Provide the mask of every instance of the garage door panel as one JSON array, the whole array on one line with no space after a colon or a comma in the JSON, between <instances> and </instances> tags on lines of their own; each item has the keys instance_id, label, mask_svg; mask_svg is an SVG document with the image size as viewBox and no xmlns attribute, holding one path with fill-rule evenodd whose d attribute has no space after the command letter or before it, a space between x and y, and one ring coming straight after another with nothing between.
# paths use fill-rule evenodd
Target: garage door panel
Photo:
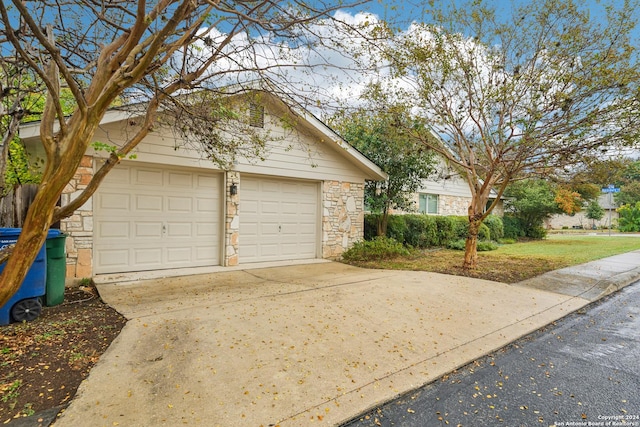
<instances>
[{"instance_id":1,"label":"garage door panel","mask_svg":"<svg viewBox=\"0 0 640 427\"><path fill-rule=\"evenodd\" d=\"M129 185L130 181L130 167L122 165L118 165L118 166L110 171L107 177L108 182L115 184L122 184Z\"/></svg>"},{"instance_id":2,"label":"garage door panel","mask_svg":"<svg viewBox=\"0 0 640 427\"><path fill-rule=\"evenodd\" d=\"M169 223L167 227L167 233L169 238L191 238L193 235L193 227L192 223L188 223Z\"/></svg>"},{"instance_id":3,"label":"garage door panel","mask_svg":"<svg viewBox=\"0 0 640 427\"><path fill-rule=\"evenodd\" d=\"M210 259L210 255L211 253L216 251L217 250L216 246L212 245L207 245L209 246L198 246L194 248L194 258L199 261L203 261L205 262L209 260Z\"/></svg>"},{"instance_id":4,"label":"garage door panel","mask_svg":"<svg viewBox=\"0 0 640 427\"><path fill-rule=\"evenodd\" d=\"M130 255L129 250L125 249L119 250L104 250L97 253L96 256L95 262L103 266L114 269L125 268L129 263Z\"/></svg>"},{"instance_id":5,"label":"garage door panel","mask_svg":"<svg viewBox=\"0 0 640 427\"><path fill-rule=\"evenodd\" d=\"M260 191L261 191L265 193L280 193L281 191L281 183L277 181L271 180L264 180L258 183Z\"/></svg>"},{"instance_id":6,"label":"garage door panel","mask_svg":"<svg viewBox=\"0 0 640 427\"><path fill-rule=\"evenodd\" d=\"M198 174L196 180L196 185L198 189L218 189L218 178L206 175Z\"/></svg>"},{"instance_id":7,"label":"garage door panel","mask_svg":"<svg viewBox=\"0 0 640 427\"><path fill-rule=\"evenodd\" d=\"M193 199L189 197L183 197L167 196L167 212L171 214L172 213L189 214L193 211L192 206Z\"/></svg>"},{"instance_id":8,"label":"garage door panel","mask_svg":"<svg viewBox=\"0 0 640 427\"><path fill-rule=\"evenodd\" d=\"M145 248L133 248L132 251L135 261L138 264L148 266L150 265L159 266L162 264L162 250L159 248L155 249Z\"/></svg>"},{"instance_id":9,"label":"garage door panel","mask_svg":"<svg viewBox=\"0 0 640 427\"><path fill-rule=\"evenodd\" d=\"M317 250L318 228L318 185L314 183L299 182L282 179L251 177L242 176L240 182L240 263L264 261L315 258Z\"/></svg>"},{"instance_id":10,"label":"garage door panel","mask_svg":"<svg viewBox=\"0 0 640 427\"><path fill-rule=\"evenodd\" d=\"M260 214L267 215L271 214L274 215L278 215L280 212L280 206L278 202L276 201L265 201L259 205L258 211Z\"/></svg>"},{"instance_id":11,"label":"garage door panel","mask_svg":"<svg viewBox=\"0 0 640 427\"><path fill-rule=\"evenodd\" d=\"M135 198L135 210L142 212L161 212L163 205L163 199L161 196L151 195L137 195Z\"/></svg>"},{"instance_id":12,"label":"garage door panel","mask_svg":"<svg viewBox=\"0 0 640 427\"><path fill-rule=\"evenodd\" d=\"M114 193L102 192L97 204L95 208L105 211L112 210L116 211L129 210L130 208L130 200L129 196L119 193Z\"/></svg>"},{"instance_id":13,"label":"garage door panel","mask_svg":"<svg viewBox=\"0 0 640 427\"><path fill-rule=\"evenodd\" d=\"M287 215L291 216L295 215L299 212L298 208L300 204L296 202L291 202L283 201L281 204L282 211L283 215Z\"/></svg>"},{"instance_id":14,"label":"garage door panel","mask_svg":"<svg viewBox=\"0 0 640 427\"><path fill-rule=\"evenodd\" d=\"M168 180L168 185L175 187L193 188L193 178L194 178L192 173L186 173L170 172L167 174Z\"/></svg>"},{"instance_id":15,"label":"garage door panel","mask_svg":"<svg viewBox=\"0 0 640 427\"><path fill-rule=\"evenodd\" d=\"M301 188L303 192L305 187L307 189L310 187L302 185L298 183L288 183L284 182L282 185L281 189L283 194L295 197L301 192Z\"/></svg>"},{"instance_id":16,"label":"garage door panel","mask_svg":"<svg viewBox=\"0 0 640 427\"><path fill-rule=\"evenodd\" d=\"M317 205L313 204L305 203L300 203L298 207L300 213L306 216L308 215L310 216L316 213L317 209Z\"/></svg>"},{"instance_id":17,"label":"garage door panel","mask_svg":"<svg viewBox=\"0 0 640 427\"><path fill-rule=\"evenodd\" d=\"M259 227L259 234L264 237L273 236L278 236L280 233L280 227L278 223L276 222L268 223L262 222Z\"/></svg>"},{"instance_id":18,"label":"garage door panel","mask_svg":"<svg viewBox=\"0 0 640 427\"><path fill-rule=\"evenodd\" d=\"M192 248L189 246L182 247L173 247L168 249L167 254L167 261L171 263L188 263L192 258Z\"/></svg>"},{"instance_id":19,"label":"garage door panel","mask_svg":"<svg viewBox=\"0 0 640 427\"><path fill-rule=\"evenodd\" d=\"M206 173L194 169L124 164L115 168L118 173L108 175L95 197L95 219L97 232L94 236L94 271L98 274L156 269L220 265L220 252L222 227L222 174Z\"/></svg>"},{"instance_id":20,"label":"garage door panel","mask_svg":"<svg viewBox=\"0 0 640 427\"><path fill-rule=\"evenodd\" d=\"M136 239L145 238L162 238L162 230L163 224L160 222L135 222L134 225L135 231L132 237Z\"/></svg>"},{"instance_id":21,"label":"garage door panel","mask_svg":"<svg viewBox=\"0 0 640 427\"><path fill-rule=\"evenodd\" d=\"M132 184L135 185L149 185L153 186L162 185L163 181L163 170L156 170L141 168L139 169L135 168L131 168L133 177Z\"/></svg>"},{"instance_id":22,"label":"garage door panel","mask_svg":"<svg viewBox=\"0 0 640 427\"><path fill-rule=\"evenodd\" d=\"M105 222L100 222L97 228L97 236L107 236L113 239L129 239L130 235L130 229L128 221L103 221Z\"/></svg>"},{"instance_id":23,"label":"garage door panel","mask_svg":"<svg viewBox=\"0 0 640 427\"><path fill-rule=\"evenodd\" d=\"M196 234L199 236L216 236L218 233L218 229L219 225L215 223L205 223L199 222L195 224L196 230Z\"/></svg>"},{"instance_id":24,"label":"garage door panel","mask_svg":"<svg viewBox=\"0 0 640 427\"><path fill-rule=\"evenodd\" d=\"M283 244L282 247L282 252L284 256L290 257L294 257L300 252L306 252L315 251L315 245L309 244L305 245L295 244Z\"/></svg>"},{"instance_id":25,"label":"garage door panel","mask_svg":"<svg viewBox=\"0 0 640 427\"><path fill-rule=\"evenodd\" d=\"M209 214L215 212L219 209L219 201L215 199L211 198L196 198L195 200L197 212Z\"/></svg>"}]
</instances>

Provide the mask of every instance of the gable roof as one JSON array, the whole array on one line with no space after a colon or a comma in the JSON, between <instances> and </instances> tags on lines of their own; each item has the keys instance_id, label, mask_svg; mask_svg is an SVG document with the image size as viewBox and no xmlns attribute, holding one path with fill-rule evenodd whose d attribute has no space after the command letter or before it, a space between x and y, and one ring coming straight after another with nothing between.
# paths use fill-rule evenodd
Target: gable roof
<instances>
[{"instance_id":1,"label":"gable roof","mask_svg":"<svg viewBox=\"0 0 640 427\"><path fill-rule=\"evenodd\" d=\"M274 105L278 105L280 110L291 112L295 119L295 124L306 129L319 139L321 143L326 144L342 156L351 164L364 173L367 179L377 181L387 179L388 175L369 159L352 146L328 126L307 110L298 106L293 107L283 101L279 96L261 89L245 89L241 91L232 92L227 96L234 96L253 91L259 91L265 94L272 100ZM140 104L131 104L112 108L106 112L99 124L104 125L114 123L132 118L132 112L140 111ZM24 139L39 139L39 121L35 121L24 124L20 127L20 137Z\"/></svg>"}]
</instances>

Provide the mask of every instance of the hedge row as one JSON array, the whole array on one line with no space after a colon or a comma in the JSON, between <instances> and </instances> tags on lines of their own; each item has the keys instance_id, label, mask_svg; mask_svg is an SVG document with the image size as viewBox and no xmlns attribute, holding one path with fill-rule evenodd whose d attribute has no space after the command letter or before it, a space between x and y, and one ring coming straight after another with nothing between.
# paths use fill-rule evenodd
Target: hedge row
<instances>
[{"instance_id":1,"label":"hedge row","mask_svg":"<svg viewBox=\"0 0 640 427\"><path fill-rule=\"evenodd\" d=\"M446 246L452 242L461 239L466 239L468 231L468 218L464 216L434 216L413 214L411 215L390 215L388 221L387 236L403 244L417 248L438 247ZM498 240L504 237L503 223L501 218L491 214L483 223L479 231L479 239L483 241ZM371 214L365 216L365 225L364 232L366 240L373 240L377 235L377 226L379 215Z\"/></svg>"}]
</instances>

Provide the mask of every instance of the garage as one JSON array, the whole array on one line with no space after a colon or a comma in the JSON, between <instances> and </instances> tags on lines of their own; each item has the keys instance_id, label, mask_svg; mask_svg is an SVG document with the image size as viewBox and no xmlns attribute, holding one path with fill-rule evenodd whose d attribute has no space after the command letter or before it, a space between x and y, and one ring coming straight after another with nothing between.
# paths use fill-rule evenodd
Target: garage
<instances>
[{"instance_id":1,"label":"garage","mask_svg":"<svg viewBox=\"0 0 640 427\"><path fill-rule=\"evenodd\" d=\"M95 222L93 255L94 273L99 274L204 266L220 265L220 248L222 244L222 174L199 169L167 167L129 162L119 165L110 172L94 197L94 212Z\"/></svg>"},{"instance_id":2,"label":"garage","mask_svg":"<svg viewBox=\"0 0 640 427\"><path fill-rule=\"evenodd\" d=\"M319 183L312 181L302 181L243 175L240 180L240 231L239 254L241 263L245 263L316 258L318 249L319 221Z\"/></svg>"}]
</instances>

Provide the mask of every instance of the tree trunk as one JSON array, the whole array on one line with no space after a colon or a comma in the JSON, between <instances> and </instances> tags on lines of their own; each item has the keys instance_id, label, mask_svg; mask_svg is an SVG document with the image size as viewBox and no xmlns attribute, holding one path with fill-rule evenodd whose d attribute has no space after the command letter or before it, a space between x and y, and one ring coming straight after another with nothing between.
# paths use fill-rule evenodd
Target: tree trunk
<instances>
[{"instance_id":1,"label":"tree trunk","mask_svg":"<svg viewBox=\"0 0 640 427\"><path fill-rule=\"evenodd\" d=\"M21 233L12 253L5 266L4 270L0 276L0 305L4 305L18 290L44 242L46 238L48 229L50 222L52 210L58 196L52 197L51 192L45 191L39 191L36 196L30 208ZM49 215L39 213L45 213L49 212Z\"/></svg>"},{"instance_id":2,"label":"tree trunk","mask_svg":"<svg viewBox=\"0 0 640 427\"><path fill-rule=\"evenodd\" d=\"M40 249L45 242L48 230L51 224L54 209L64 188L76 172L87 145L76 141L73 149L65 153L64 160L58 159L50 159L44 172L42 181L33 201L28 210L21 233L10 257L6 263L3 271L0 275L0 306L4 305L18 290L37 255Z\"/></svg>"},{"instance_id":3,"label":"tree trunk","mask_svg":"<svg viewBox=\"0 0 640 427\"><path fill-rule=\"evenodd\" d=\"M378 221L377 228L377 235L380 236L386 236L388 221L388 210L385 210L382 214Z\"/></svg>"},{"instance_id":4,"label":"tree trunk","mask_svg":"<svg viewBox=\"0 0 640 427\"><path fill-rule=\"evenodd\" d=\"M479 229L482 222L478 217L478 215L474 215L469 217L469 226L468 233L465 246L465 254L463 268L466 269L473 269L477 268L478 262L477 246Z\"/></svg>"}]
</instances>

